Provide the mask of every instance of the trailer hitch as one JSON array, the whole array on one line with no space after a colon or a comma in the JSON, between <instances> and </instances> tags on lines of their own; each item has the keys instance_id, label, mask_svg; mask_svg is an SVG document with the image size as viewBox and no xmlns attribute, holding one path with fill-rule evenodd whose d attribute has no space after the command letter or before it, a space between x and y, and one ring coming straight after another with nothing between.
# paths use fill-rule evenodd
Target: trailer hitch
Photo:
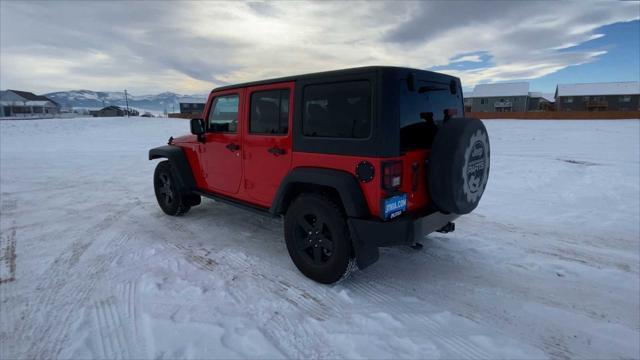
<instances>
[{"instance_id":1,"label":"trailer hitch","mask_svg":"<svg viewBox=\"0 0 640 360\"><path fill-rule=\"evenodd\" d=\"M451 222L449 222L441 228L437 230L436 231L440 233L447 233L455 231L455 223Z\"/></svg>"}]
</instances>

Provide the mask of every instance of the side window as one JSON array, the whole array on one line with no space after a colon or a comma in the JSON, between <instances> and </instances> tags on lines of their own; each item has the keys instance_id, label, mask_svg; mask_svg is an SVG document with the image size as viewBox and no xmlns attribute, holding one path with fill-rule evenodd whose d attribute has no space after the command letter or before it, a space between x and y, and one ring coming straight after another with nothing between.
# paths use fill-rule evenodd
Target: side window
<instances>
[{"instance_id":1,"label":"side window","mask_svg":"<svg viewBox=\"0 0 640 360\"><path fill-rule=\"evenodd\" d=\"M302 131L305 136L314 137L361 138L369 137L371 130L371 89L369 81L353 81L337 83L312 85L304 87L303 105Z\"/></svg>"},{"instance_id":2,"label":"side window","mask_svg":"<svg viewBox=\"0 0 640 360\"><path fill-rule=\"evenodd\" d=\"M232 95L227 95L215 97L208 118L208 130L213 132L237 133L238 116L239 96L235 94Z\"/></svg>"},{"instance_id":3,"label":"side window","mask_svg":"<svg viewBox=\"0 0 640 360\"><path fill-rule=\"evenodd\" d=\"M289 98L290 92L287 88L282 90L278 90L258 91L251 94L250 106L251 106L249 125L249 133L256 134L283 135L288 133L289 115Z\"/></svg>"}]
</instances>

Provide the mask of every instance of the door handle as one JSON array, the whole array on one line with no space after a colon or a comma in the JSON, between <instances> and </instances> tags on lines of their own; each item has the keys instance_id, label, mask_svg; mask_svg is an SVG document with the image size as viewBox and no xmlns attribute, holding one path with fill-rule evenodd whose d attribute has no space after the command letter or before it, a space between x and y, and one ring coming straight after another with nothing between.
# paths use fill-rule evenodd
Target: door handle
<instances>
[{"instance_id":1,"label":"door handle","mask_svg":"<svg viewBox=\"0 0 640 360\"><path fill-rule=\"evenodd\" d=\"M283 155L286 153L286 150L275 147L272 147L267 150L267 151L272 154L276 156Z\"/></svg>"},{"instance_id":2,"label":"door handle","mask_svg":"<svg viewBox=\"0 0 640 360\"><path fill-rule=\"evenodd\" d=\"M236 144L232 143L230 143L226 145L226 147L227 149L233 152L238 151L240 148L240 146Z\"/></svg>"}]
</instances>

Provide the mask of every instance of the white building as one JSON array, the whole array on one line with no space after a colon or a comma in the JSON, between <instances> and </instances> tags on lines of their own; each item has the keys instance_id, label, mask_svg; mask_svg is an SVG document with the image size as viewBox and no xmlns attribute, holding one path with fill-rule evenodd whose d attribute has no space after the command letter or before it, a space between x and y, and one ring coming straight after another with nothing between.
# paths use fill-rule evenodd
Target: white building
<instances>
[{"instance_id":1,"label":"white building","mask_svg":"<svg viewBox=\"0 0 640 360\"><path fill-rule=\"evenodd\" d=\"M564 84L558 84L555 95L557 111L640 111L640 82L632 81L630 82L614 82L592 83Z\"/></svg>"},{"instance_id":2,"label":"white building","mask_svg":"<svg viewBox=\"0 0 640 360\"><path fill-rule=\"evenodd\" d=\"M465 95L465 106L470 108L472 112L513 112L511 111L522 112L527 111L528 107L529 89L529 83L525 82L519 82L517 83L508 83L482 84L476 85L471 95Z\"/></svg>"},{"instance_id":3,"label":"white building","mask_svg":"<svg viewBox=\"0 0 640 360\"><path fill-rule=\"evenodd\" d=\"M29 92L13 90L0 91L0 117L34 117L47 116L59 113L61 107L56 102L44 96L39 96Z\"/></svg>"}]
</instances>

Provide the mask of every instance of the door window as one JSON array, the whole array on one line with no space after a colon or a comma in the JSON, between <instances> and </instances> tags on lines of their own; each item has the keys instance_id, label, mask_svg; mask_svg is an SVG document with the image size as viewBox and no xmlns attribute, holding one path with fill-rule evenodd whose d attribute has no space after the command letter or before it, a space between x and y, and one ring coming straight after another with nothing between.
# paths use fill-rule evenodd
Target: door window
<instances>
[{"instance_id":1,"label":"door window","mask_svg":"<svg viewBox=\"0 0 640 360\"><path fill-rule=\"evenodd\" d=\"M232 95L228 95L216 97L213 102L208 119L208 128L210 132L237 133L238 117L239 97L236 93Z\"/></svg>"},{"instance_id":2,"label":"door window","mask_svg":"<svg viewBox=\"0 0 640 360\"><path fill-rule=\"evenodd\" d=\"M249 124L249 132L253 134L278 135L283 135L288 133L289 115L289 100L290 92L287 88L282 90L276 90L260 91L252 93L250 104L251 108Z\"/></svg>"}]
</instances>

